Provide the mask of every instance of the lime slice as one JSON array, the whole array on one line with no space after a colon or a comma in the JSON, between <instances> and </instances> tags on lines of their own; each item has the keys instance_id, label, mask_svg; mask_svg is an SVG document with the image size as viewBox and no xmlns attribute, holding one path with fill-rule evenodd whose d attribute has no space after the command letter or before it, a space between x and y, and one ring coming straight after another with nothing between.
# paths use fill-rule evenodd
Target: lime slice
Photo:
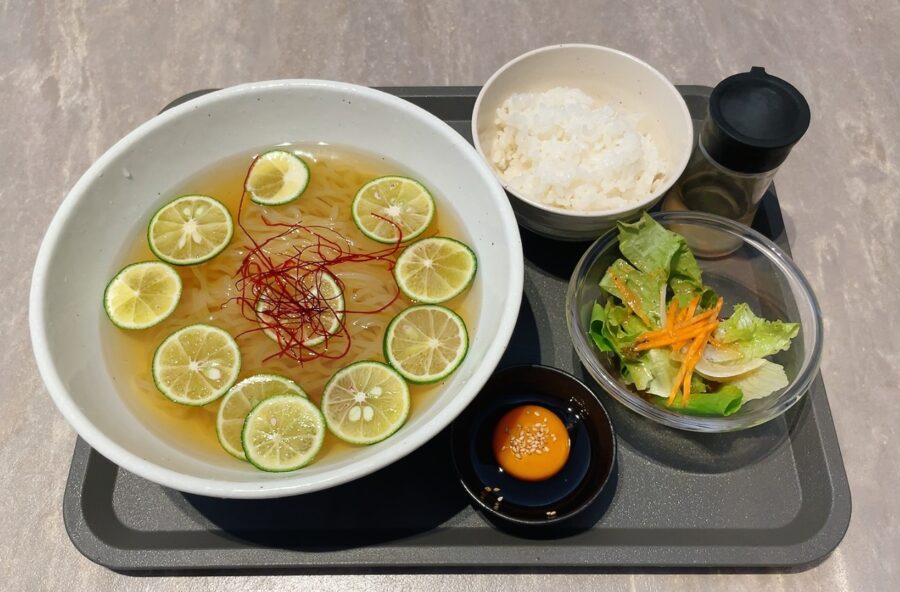
<instances>
[{"instance_id":1,"label":"lime slice","mask_svg":"<svg viewBox=\"0 0 900 592\"><path fill-rule=\"evenodd\" d=\"M260 402L273 396L290 395L306 397L306 393L295 383L286 377L275 375L260 374L249 377L234 385L226 394L220 404L217 414L216 427L219 440L223 448L232 455L242 460L247 460L242 447L241 435L245 420L250 411Z\"/></svg>"},{"instance_id":2,"label":"lime slice","mask_svg":"<svg viewBox=\"0 0 900 592\"><path fill-rule=\"evenodd\" d=\"M257 157L251 166L245 186L246 191L250 194L251 200L260 205L273 206L286 204L299 198L308 186L310 175L308 166L303 159L292 153L282 150L272 150Z\"/></svg>"},{"instance_id":3,"label":"lime slice","mask_svg":"<svg viewBox=\"0 0 900 592\"><path fill-rule=\"evenodd\" d=\"M313 347L324 342L327 334L337 333L340 329L345 304L342 291L336 279L329 273L323 271L303 278L310 291L308 297L302 300L299 307L321 312L310 317L305 315L294 318L288 315L280 320L283 324L297 331L295 337L283 335L280 340L277 333L280 329L270 328L274 321L271 315L266 314L271 308L270 300L264 295L257 301L256 310L261 326L265 327L264 334L274 341L281 343L297 343L293 339L302 339L302 344L306 347Z\"/></svg>"},{"instance_id":4,"label":"lime slice","mask_svg":"<svg viewBox=\"0 0 900 592\"><path fill-rule=\"evenodd\" d=\"M243 426L241 439L246 459L258 468L265 471L276 472L294 471L310 463L321 448L326 432L325 422L319 409L307 398L294 395L280 395L268 398L257 404L248 415Z\"/></svg>"},{"instance_id":5,"label":"lime slice","mask_svg":"<svg viewBox=\"0 0 900 592\"><path fill-rule=\"evenodd\" d=\"M400 428L408 416L410 408L410 398L408 386L397 372L382 362L362 361L350 365L337 372L325 386L321 404L328 428L339 438L352 444L371 444L386 439Z\"/></svg>"},{"instance_id":6,"label":"lime slice","mask_svg":"<svg viewBox=\"0 0 900 592\"><path fill-rule=\"evenodd\" d=\"M436 304L448 301L461 293L471 284L477 270L477 261L474 252L466 245L456 240L442 237L422 239L406 247L399 257L394 269L395 278L402 292L413 301L430 304Z\"/></svg>"},{"instance_id":7,"label":"lime slice","mask_svg":"<svg viewBox=\"0 0 900 592\"><path fill-rule=\"evenodd\" d=\"M432 383L444 379L456 369L465 357L468 349L468 337L465 325L459 315L446 307L435 305L417 305L404 310L393 319L386 330L384 344L385 358L407 380L414 383Z\"/></svg>"},{"instance_id":8,"label":"lime slice","mask_svg":"<svg viewBox=\"0 0 900 592\"><path fill-rule=\"evenodd\" d=\"M178 304L182 290L182 282L175 269L164 263L152 261L132 264L119 271L106 287L104 294L104 307L111 321L117 326L124 329L143 329L156 325L170 315Z\"/></svg>"},{"instance_id":9,"label":"lime slice","mask_svg":"<svg viewBox=\"0 0 900 592\"><path fill-rule=\"evenodd\" d=\"M210 197L202 195L187 195L178 198L164 206L152 217L148 229L148 239L150 248L154 254L162 260L175 265L193 265L211 259L223 251L229 243L233 234L233 224L231 216L226 207L218 201Z\"/></svg>"},{"instance_id":10,"label":"lime slice","mask_svg":"<svg viewBox=\"0 0 900 592\"><path fill-rule=\"evenodd\" d=\"M402 232L402 241L408 241L420 235L429 225L433 219L435 206L433 197L423 185L413 179L400 176L386 176L370 181L358 191L352 203L352 214L354 222L363 234L372 239L382 243L396 243L398 236L397 225Z\"/></svg>"},{"instance_id":11,"label":"lime slice","mask_svg":"<svg viewBox=\"0 0 900 592\"><path fill-rule=\"evenodd\" d=\"M240 369L241 358L237 343L227 332L214 326L203 324L195 324L183 328L168 336L157 349L153 357L152 368L153 379L159 391L174 402L194 406L205 405L221 397L235 382Z\"/></svg>"}]
</instances>

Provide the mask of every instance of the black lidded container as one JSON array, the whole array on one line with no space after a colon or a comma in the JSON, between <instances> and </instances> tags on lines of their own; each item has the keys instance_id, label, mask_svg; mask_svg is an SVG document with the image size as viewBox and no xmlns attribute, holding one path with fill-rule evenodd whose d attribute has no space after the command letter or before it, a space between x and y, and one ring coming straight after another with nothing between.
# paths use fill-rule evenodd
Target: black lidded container
<instances>
[{"instance_id":1,"label":"black lidded container","mask_svg":"<svg viewBox=\"0 0 900 592\"><path fill-rule=\"evenodd\" d=\"M754 67L748 72L731 76L719 83L712 92L709 104L709 112L701 133L702 143L709 157L724 167L736 172L750 174L763 173L778 168L787 157L791 149L804 135L810 123L810 109L803 95L789 83L765 72L764 68Z\"/></svg>"},{"instance_id":2,"label":"black lidded container","mask_svg":"<svg viewBox=\"0 0 900 592\"><path fill-rule=\"evenodd\" d=\"M662 209L704 211L750 224L759 202L770 184L779 166L784 162L794 145L802 138L810 125L810 109L803 95L790 83L769 74L762 67L753 67L750 71L730 76L719 83L712 92L706 117L701 127L697 146L682 176L667 196Z\"/></svg>"}]
</instances>

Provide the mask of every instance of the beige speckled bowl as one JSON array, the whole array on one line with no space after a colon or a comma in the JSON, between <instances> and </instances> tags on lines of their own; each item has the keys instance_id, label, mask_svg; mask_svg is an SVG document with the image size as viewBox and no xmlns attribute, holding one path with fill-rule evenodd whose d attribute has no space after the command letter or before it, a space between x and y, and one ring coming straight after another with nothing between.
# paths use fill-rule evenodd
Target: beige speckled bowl
<instances>
[{"instance_id":1,"label":"beige speckled bowl","mask_svg":"<svg viewBox=\"0 0 900 592\"><path fill-rule=\"evenodd\" d=\"M687 106L677 89L657 70L635 57L617 50L595 45L565 44L540 48L519 56L502 67L485 83L476 101L472 119L472 133L475 147L488 163L509 194L519 224L541 235L561 240L594 240L618 220L633 218L658 202L683 171L691 154L693 133L692 122ZM538 92L561 86L578 88L593 96L609 102L622 111L645 114L640 123L639 131L650 134L656 141L662 157L670 164L669 174L658 190L641 201L623 208L599 211L577 212L540 204L517 192L506 184L489 159L496 132L495 115L497 109L511 94L523 92Z\"/></svg>"}]
</instances>

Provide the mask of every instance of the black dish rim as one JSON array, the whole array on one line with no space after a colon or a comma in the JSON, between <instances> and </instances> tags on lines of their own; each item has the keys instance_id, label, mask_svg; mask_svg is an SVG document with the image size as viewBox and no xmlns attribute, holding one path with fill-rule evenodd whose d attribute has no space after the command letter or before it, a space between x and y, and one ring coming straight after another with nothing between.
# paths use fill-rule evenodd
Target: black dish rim
<instances>
[{"instance_id":1,"label":"black dish rim","mask_svg":"<svg viewBox=\"0 0 900 592\"><path fill-rule=\"evenodd\" d=\"M479 511L485 513L502 524L509 523L517 526L534 527L554 526L566 523L593 505L605 489L617 465L618 445L616 433L608 412L596 393L583 382L573 375L561 369L541 364L520 364L502 368L494 373L491 378L479 394L466 409L451 425L451 454L456 472L461 485ZM482 490L484 484L475 490L466 478L461 465L468 462L460 458L461 447L469 446L461 425L477 412L479 405L478 400L486 390L491 387L491 383L500 380L504 375L516 373L526 369L552 373L573 383L583 392L587 394L586 398L602 413L604 424L609 429L610 461L602 478L585 499L577 506L567 513L541 519L532 519L501 511L484 502L479 494ZM586 475L581 482L590 478ZM586 421L587 429L592 429ZM577 491L569 495L578 495Z\"/></svg>"}]
</instances>

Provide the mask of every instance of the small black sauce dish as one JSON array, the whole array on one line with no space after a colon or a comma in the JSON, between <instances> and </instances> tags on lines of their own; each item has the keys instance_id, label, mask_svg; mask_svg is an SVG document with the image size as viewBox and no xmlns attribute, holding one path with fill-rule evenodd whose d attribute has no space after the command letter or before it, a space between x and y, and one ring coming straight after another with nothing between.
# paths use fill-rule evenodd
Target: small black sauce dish
<instances>
[{"instance_id":1,"label":"small black sauce dish","mask_svg":"<svg viewBox=\"0 0 900 592\"><path fill-rule=\"evenodd\" d=\"M498 527L526 532L533 527L554 526L576 530L590 527L603 514L596 511L598 499L608 484L615 468L616 441L611 421L601 402L587 386L566 372L541 365L525 365L506 368L494 374L476 398L452 425L452 449L454 462L463 487L486 517ZM554 412L566 426L571 444L567 462L557 474L544 481L523 481L509 475L502 470L493 453L492 440L494 428L505 413L516 407L527 404L539 405Z\"/></svg>"}]
</instances>

